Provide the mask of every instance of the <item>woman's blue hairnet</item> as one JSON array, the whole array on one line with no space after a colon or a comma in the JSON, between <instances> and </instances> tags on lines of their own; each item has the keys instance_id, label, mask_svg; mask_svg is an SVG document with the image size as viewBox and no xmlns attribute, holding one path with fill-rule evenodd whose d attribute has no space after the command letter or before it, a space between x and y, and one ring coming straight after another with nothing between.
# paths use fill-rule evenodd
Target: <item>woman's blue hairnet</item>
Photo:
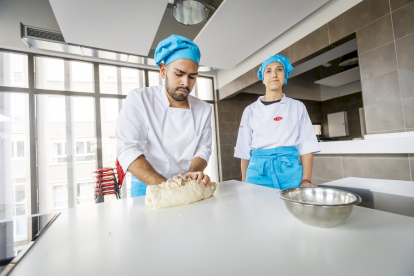
<instances>
[{"instance_id":1,"label":"woman's blue hairnet","mask_svg":"<svg viewBox=\"0 0 414 276\"><path fill-rule=\"evenodd\" d=\"M264 61L260 67L258 71L257 76L259 79L263 81L263 74L266 67L270 64L274 62L278 62L282 65L285 72L285 80L284 85L287 84L287 81L290 74L293 69L294 69L289 60L289 59L282 55L274 55Z\"/></svg>"}]
</instances>

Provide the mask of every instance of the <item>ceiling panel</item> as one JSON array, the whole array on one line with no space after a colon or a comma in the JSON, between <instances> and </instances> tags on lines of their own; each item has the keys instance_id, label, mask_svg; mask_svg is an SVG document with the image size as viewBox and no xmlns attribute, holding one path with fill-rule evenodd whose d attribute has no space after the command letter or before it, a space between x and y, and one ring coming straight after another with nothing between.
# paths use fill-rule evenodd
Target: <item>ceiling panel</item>
<instances>
[{"instance_id":1,"label":"ceiling panel","mask_svg":"<svg viewBox=\"0 0 414 276\"><path fill-rule=\"evenodd\" d=\"M195 40L201 51L201 64L222 69L230 69L277 37L329 1L327 0L282 0L262 0L258 1L246 0L226 0L220 6L213 16L197 36Z\"/></svg>"},{"instance_id":2,"label":"ceiling panel","mask_svg":"<svg viewBox=\"0 0 414 276\"><path fill-rule=\"evenodd\" d=\"M169 0L119 0L115 1L111 0L49 0L66 42L98 48L147 56L167 6Z\"/></svg>"},{"instance_id":3,"label":"ceiling panel","mask_svg":"<svg viewBox=\"0 0 414 276\"><path fill-rule=\"evenodd\" d=\"M333 87L336 87L351 83L360 80L360 71L359 66L354 68L353 68L323 79L314 82L317 84Z\"/></svg>"}]
</instances>

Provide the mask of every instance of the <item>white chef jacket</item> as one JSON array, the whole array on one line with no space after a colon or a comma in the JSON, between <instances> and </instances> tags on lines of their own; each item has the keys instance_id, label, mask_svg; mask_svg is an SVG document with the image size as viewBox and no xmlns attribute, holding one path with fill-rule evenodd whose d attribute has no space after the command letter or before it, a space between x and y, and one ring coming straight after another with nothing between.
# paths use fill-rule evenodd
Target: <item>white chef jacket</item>
<instances>
[{"instance_id":1,"label":"white chef jacket","mask_svg":"<svg viewBox=\"0 0 414 276\"><path fill-rule=\"evenodd\" d=\"M187 172L193 158L198 157L208 161L211 154L212 140L211 113L211 106L207 103L190 95L188 97L190 109L171 108L163 85L150 87L133 89L128 95L119 114L116 131L117 145L117 158L125 173L130 165L138 156L143 155L156 171L165 177L169 178L181 172ZM181 123L177 125L177 119Z\"/></svg>"},{"instance_id":2,"label":"white chef jacket","mask_svg":"<svg viewBox=\"0 0 414 276\"><path fill-rule=\"evenodd\" d=\"M284 93L280 102L268 105L264 105L260 100L265 96L260 96L257 101L246 107L243 113L238 134L234 157L250 160L250 149L266 149L282 147L296 147L301 155L309 153L318 153L320 149L315 132L305 106L302 102L286 97Z\"/></svg>"}]
</instances>

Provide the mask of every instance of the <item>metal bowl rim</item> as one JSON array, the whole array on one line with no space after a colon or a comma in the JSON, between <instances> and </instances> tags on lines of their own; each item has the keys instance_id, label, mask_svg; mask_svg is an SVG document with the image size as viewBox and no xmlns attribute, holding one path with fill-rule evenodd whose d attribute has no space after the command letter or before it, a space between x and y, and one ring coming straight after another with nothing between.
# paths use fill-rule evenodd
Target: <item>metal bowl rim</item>
<instances>
[{"instance_id":1,"label":"metal bowl rim","mask_svg":"<svg viewBox=\"0 0 414 276\"><path fill-rule=\"evenodd\" d=\"M356 205L362 202L362 198L358 195L345 190L337 189L333 188L315 187L317 188L309 187L300 187L298 188L291 188L279 191L278 195L282 200L290 202L295 204L307 206L311 206L330 207L343 207L347 206ZM339 191L341 192L345 192L352 195L356 197L356 200L352 202L348 203L332 204L324 204L310 203L306 203L295 200L290 199L285 197L283 194L287 193L287 192L292 190L296 190L297 189L327 189Z\"/></svg>"}]
</instances>

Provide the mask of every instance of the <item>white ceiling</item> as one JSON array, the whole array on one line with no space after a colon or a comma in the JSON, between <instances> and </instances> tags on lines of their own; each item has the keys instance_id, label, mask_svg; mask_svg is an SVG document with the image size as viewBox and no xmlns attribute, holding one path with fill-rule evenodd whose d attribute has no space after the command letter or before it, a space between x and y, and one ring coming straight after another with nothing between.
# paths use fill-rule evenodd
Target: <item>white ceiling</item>
<instances>
[{"instance_id":1,"label":"white ceiling","mask_svg":"<svg viewBox=\"0 0 414 276\"><path fill-rule=\"evenodd\" d=\"M220 6L213 16L197 36L195 40L201 51L201 64L223 69L230 69L254 53L323 5L329 0L262 0L258 1L246 0L226 0Z\"/></svg>"},{"instance_id":2,"label":"white ceiling","mask_svg":"<svg viewBox=\"0 0 414 276\"><path fill-rule=\"evenodd\" d=\"M168 0L70 0L49 0L57 21L66 41L70 43L144 56L148 56L150 50L160 40L172 33L178 33L194 37L201 50L201 64L215 68L230 69L263 47L329 1L330 0L260 0L256 1L248 0L225 0L214 13L199 33L200 27L192 27L180 26L170 18L170 9L167 9ZM195 29L184 30L183 27Z\"/></svg>"},{"instance_id":3,"label":"white ceiling","mask_svg":"<svg viewBox=\"0 0 414 276\"><path fill-rule=\"evenodd\" d=\"M153 41L168 3L169 0L88 0L50 0L53 11L66 42L87 46L145 56L147 56L150 50Z\"/></svg>"}]
</instances>

